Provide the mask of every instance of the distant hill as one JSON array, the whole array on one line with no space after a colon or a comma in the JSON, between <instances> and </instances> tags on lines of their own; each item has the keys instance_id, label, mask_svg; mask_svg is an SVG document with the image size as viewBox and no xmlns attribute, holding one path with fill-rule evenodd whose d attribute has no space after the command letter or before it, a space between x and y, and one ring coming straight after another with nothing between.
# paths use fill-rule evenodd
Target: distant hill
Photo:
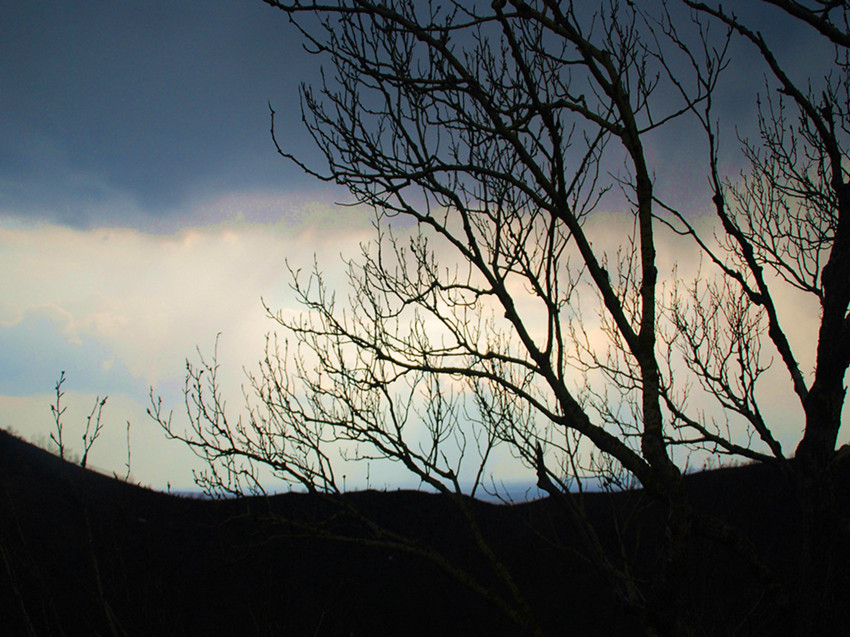
<instances>
[{"instance_id":1,"label":"distant hill","mask_svg":"<svg viewBox=\"0 0 850 637\"><path fill-rule=\"evenodd\" d=\"M493 605L433 564L396 547L375 545L369 528L331 503L303 494L219 501L177 497L149 490L82 469L0 430L0 611L6 635L71 635L517 635L523 633ZM551 634L599 635L639 633L639 624L619 606L602 576L583 559L573 525L551 501L545 500L510 506L470 502L485 536L514 575L520 588ZM696 503L746 528L778 566L793 575L792 547L799 531L786 484L768 467L742 467L690 475L687 480ZM491 568L478 552L456 506L442 496L411 491L385 492L366 491L346 495L343 502L393 533L415 538L419 547L434 547L446 560L497 590ZM692 588L697 598L728 601L729 618L710 618L722 635L728 622L742 622L742 634L780 634L784 618L749 610L761 594L752 576L718 547L694 546ZM661 528L658 509L637 494L588 494L583 502L605 543L625 542L636 547L645 568L652 568ZM614 512L631 519L620 536L614 532Z\"/></svg>"}]
</instances>

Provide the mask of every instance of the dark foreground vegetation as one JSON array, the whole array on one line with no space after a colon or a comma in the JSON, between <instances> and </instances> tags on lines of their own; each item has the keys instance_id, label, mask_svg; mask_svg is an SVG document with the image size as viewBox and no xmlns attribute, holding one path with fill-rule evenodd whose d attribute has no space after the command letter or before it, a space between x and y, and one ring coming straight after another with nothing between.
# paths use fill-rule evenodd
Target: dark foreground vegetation
<instances>
[{"instance_id":1,"label":"dark foreground vegetation","mask_svg":"<svg viewBox=\"0 0 850 637\"><path fill-rule=\"evenodd\" d=\"M488 602L429 561L371 543L364 525L341 513L333 503L300 494L222 501L182 498L156 492L85 470L0 430L0 611L6 635L197 635L220 634L285 635L516 635L517 627ZM573 527L561 508L543 500L510 506L473 503L482 528L551 634L594 635L640 633L639 621L624 611L605 582L580 556L571 552ZM793 583L793 546L799 543L798 515L783 478L767 466L754 466L703 472L686 478L694 503L742 527L755 539L764 556ZM687 582L693 614L709 608L728 608L728 616L704 616L706 633L782 634L792 619L764 611L778 606L738 560L711 544L691 547L692 581ZM488 566L472 544L456 505L442 497L418 492L367 492L345 495L361 512L391 529L419 538L424 546L435 546L449 561L486 582ZM657 511L638 494L586 494L583 499L605 542L622 542L644 562L634 568L652 568L662 524ZM847 582L848 555L835 555L835 564ZM840 479L842 506L850 505L847 475ZM623 532L613 530L614 511ZM322 538L329 533L349 541Z\"/></svg>"}]
</instances>

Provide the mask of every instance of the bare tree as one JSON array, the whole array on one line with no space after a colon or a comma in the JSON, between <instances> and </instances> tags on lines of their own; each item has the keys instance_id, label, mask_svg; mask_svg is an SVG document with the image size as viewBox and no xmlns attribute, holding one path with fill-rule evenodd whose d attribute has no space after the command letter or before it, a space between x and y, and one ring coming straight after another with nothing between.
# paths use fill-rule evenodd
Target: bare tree
<instances>
[{"instance_id":1,"label":"bare tree","mask_svg":"<svg viewBox=\"0 0 850 637\"><path fill-rule=\"evenodd\" d=\"M103 426L101 421L102 411L109 396L102 398L96 396L91 412L86 420L86 427L81 437L83 444L83 452L79 462L80 466L86 468L89 452L102 432ZM66 379L63 369L55 386L55 392L56 398L55 403L50 406L54 421L56 431L50 433L49 439L57 448L60 458L65 459L66 453L66 447L63 439L64 423L62 419L68 406L62 406L61 401L65 394L62 387ZM128 469L129 467L129 422L128 424Z\"/></svg>"},{"instance_id":2,"label":"bare tree","mask_svg":"<svg viewBox=\"0 0 850 637\"><path fill-rule=\"evenodd\" d=\"M776 581L756 539L693 507L682 474L688 457L728 456L776 465L793 482L804 518L800 589L777 593L777 600L793 597L800 634L828 630L838 613L839 574L829 558L847 535L847 517L835 501L835 473L848 454L838 446L850 349L850 201L846 175L850 106L848 95L848 5L837 2L754 1L745 7L750 23L714 4L495 0L492 4L346 1L323 3L265 1L288 14L311 49L331 62L319 87L302 87L304 121L327 162L324 168L305 165L274 132L278 152L314 176L346 187L356 202L374 208L378 235L349 266L350 295L342 308L317 266L309 276L293 268L293 287L306 311L296 320L268 311L291 337L282 346L271 337L260 370L251 379L248 415L234 423L225 412L214 361L188 367L186 399L193 426L177 432L156 401L151 410L171 436L185 441L209 462L200 482L215 492L261 488L261 466L313 492L332 494L342 491L341 462L395 461L430 487L458 499L481 488L495 454L507 449L537 475L538 485L574 512L595 564L608 576L623 603L639 611L650 634L698 633L698 622L682 602L686 553L694 537L705 537L730 547L768 583ZM635 482L666 511L664 558L648 583L600 541L575 492L597 476L616 486ZM761 63L765 90L753 96L756 139L741 133L743 174L723 175L720 139L730 139L718 116L723 78L752 68ZM694 198L689 210L662 198L665 161L647 150L686 132L693 147ZM815 297L821 309L812 374L799 363L779 304L788 289ZM775 356L805 415L796 454L784 448L764 381ZM787 67L763 31L780 18L799 34L834 47L834 59L812 59L805 73ZM706 261L698 279L682 282L659 265L676 236L690 240ZM520 622L539 630L517 591L501 602ZM716 223L699 225L694 212L712 208ZM603 229L596 219L600 210L619 212ZM512 579L493 556L494 569L512 591Z\"/></svg>"},{"instance_id":3,"label":"bare tree","mask_svg":"<svg viewBox=\"0 0 850 637\"><path fill-rule=\"evenodd\" d=\"M56 429L56 432L51 432L49 440L56 445L60 458L64 459L65 455L65 447L63 437L63 428L62 417L67 409L66 406L61 406L61 400L65 393L61 389L62 384L64 383L65 377L64 371L62 371L60 377L55 386L56 400L55 405L51 404L51 412L53 416Z\"/></svg>"}]
</instances>

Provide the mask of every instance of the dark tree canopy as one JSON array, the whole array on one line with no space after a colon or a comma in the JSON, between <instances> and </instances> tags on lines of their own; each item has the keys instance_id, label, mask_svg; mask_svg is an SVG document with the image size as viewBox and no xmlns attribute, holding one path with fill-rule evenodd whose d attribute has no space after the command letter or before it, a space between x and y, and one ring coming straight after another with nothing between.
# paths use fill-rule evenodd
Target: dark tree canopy
<instances>
[{"instance_id":1,"label":"dark tree canopy","mask_svg":"<svg viewBox=\"0 0 850 637\"><path fill-rule=\"evenodd\" d=\"M699 633L699 618L681 602L686 549L696 536L724 545L757 573L777 606L791 606L800 634L819 634L837 620L844 570L829 567L835 547L847 540L847 515L835 501L834 476L849 453L838 445L850 351L850 200L847 147L850 130L848 3L763 0L728 7L689 0L663 2L367 2L266 2L285 13L326 65L317 85L302 86L304 122L327 160L323 166L306 165L288 149L272 110L272 134L280 154L317 178L345 186L355 202L374 209L377 236L349 266L350 296L341 301L316 269L307 276L293 263L293 287L305 309L295 320L269 310L287 340L272 339L252 383L247 414L235 422L225 412L213 362L190 367L186 386L192 429L177 432L155 402L152 411L172 436L184 440L208 460L209 472L199 479L214 492L260 488L260 467L320 495L342 492L346 463L397 462L424 484L463 502L491 477L493 457L505 451L522 461L542 489L569 509L583 530L585 553L610 580L623 603L642 615L649 634ZM796 579L779 581L759 540L692 506L682 475L686 462L718 458L772 464L781 470L802 512L803 539ZM648 575L634 576L628 556L605 548L582 510L580 491L591 478L615 488L637 485L667 512L664 558ZM509 572L494 568L509 594L497 601L519 624L537 626ZM794 293L820 307L817 325L800 347L798 319L787 299ZM800 438L789 448L788 422L770 408L778 390L796 397ZM770 33L791 33L832 56L801 60L784 55L785 44ZM670 265L681 242L702 260L698 273L682 280ZM727 121L731 100L747 102L752 121ZM759 81L730 97L728 80L738 76ZM663 151L677 148L687 167L671 166Z\"/></svg>"}]
</instances>

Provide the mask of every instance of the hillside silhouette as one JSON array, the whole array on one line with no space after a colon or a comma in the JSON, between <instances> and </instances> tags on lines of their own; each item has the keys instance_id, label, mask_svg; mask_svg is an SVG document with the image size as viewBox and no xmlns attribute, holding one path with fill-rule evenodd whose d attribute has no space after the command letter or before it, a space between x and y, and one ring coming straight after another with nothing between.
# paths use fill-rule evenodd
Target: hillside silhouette
<instances>
[{"instance_id":1,"label":"hillside silhouette","mask_svg":"<svg viewBox=\"0 0 850 637\"><path fill-rule=\"evenodd\" d=\"M219 501L178 497L153 491L85 470L0 430L0 604L5 634L207 635L212 634L291 635L518 635L518 627L492 604L427 560L372 542L373 536L360 519L344 513L332 502L297 493ZM508 566L543 624L553 634L639 634L639 622L620 606L603 577L581 556L576 530L561 509L546 499L510 506L470 502L488 541ZM774 469L753 466L709 471L687 477L695 504L743 527L768 559L792 581L794 552L799 530L788 486ZM416 538L419 546L433 546L448 560L484 582L493 581L488 565L476 550L458 508L443 496L412 491L382 492L347 493L343 502L390 531ZM766 595L755 578L726 550L707 544L693 547L694 612L724 604L729 617L706 616L720 635L733 623L745 634L783 634L790 618L761 611L758 601ZM586 494L583 502L604 543L629 542L645 560L636 567L651 569L662 526L656 507L638 493ZM840 494L847 506L847 479ZM835 562L847 569L846 554ZM621 526L615 533L614 513Z\"/></svg>"}]
</instances>

